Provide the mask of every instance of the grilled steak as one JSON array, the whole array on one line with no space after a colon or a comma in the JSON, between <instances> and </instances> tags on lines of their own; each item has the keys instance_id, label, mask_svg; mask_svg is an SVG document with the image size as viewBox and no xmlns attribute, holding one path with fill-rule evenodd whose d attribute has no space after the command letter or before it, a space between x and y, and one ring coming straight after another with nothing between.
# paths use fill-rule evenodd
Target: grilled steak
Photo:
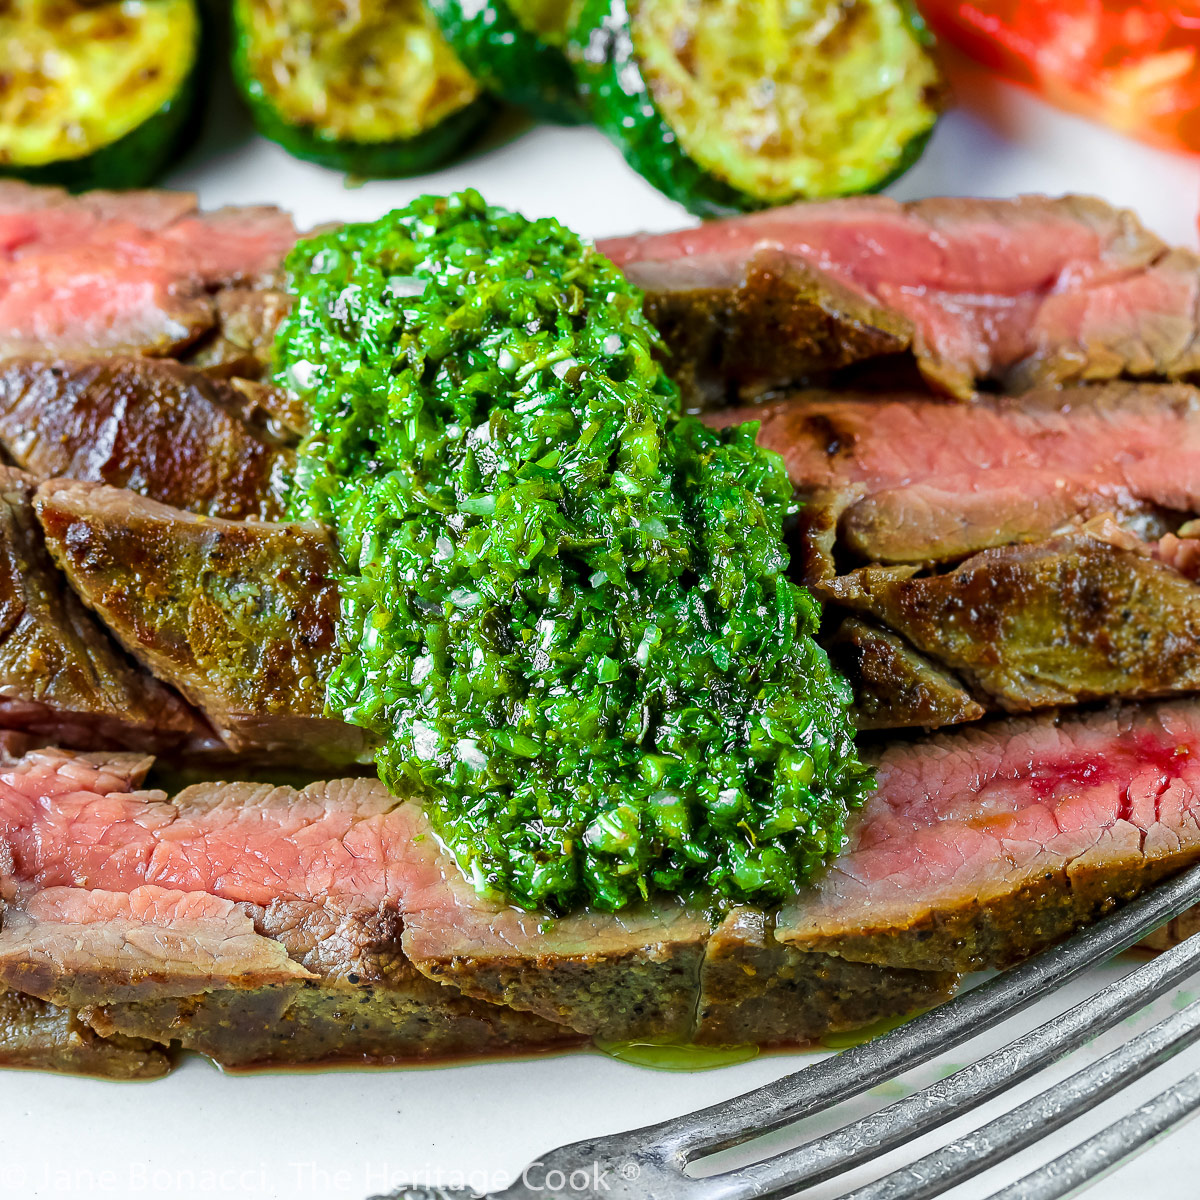
<instances>
[{"instance_id":1,"label":"grilled steak","mask_svg":"<svg viewBox=\"0 0 1200 1200\"><path fill-rule=\"evenodd\" d=\"M912 345L912 325L896 311L884 308L807 264L803 259L766 246L746 256L697 255L664 262L632 262L625 267L632 280L645 291L645 309L670 350L665 364L679 385L689 410L713 409L753 399L767 388L824 374L861 361L905 353Z\"/></svg>"},{"instance_id":2,"label":"grilled steak","mask_svg":"<svg viewBox=\"0 0 1200 1200\"><path fill-rule=\"evenodd\" d=\"M1011 546L984 551L945 574L919 574L914 566L868 566L818 586L817 593L883 622L923 653L954 670L995 706L1013 711L1105 698L1141 698L1200 689L1200 585L1139 549L1133 539L1095 524L1036 545Z\"/></svg>"},{"instance_id":3,"label":"grilled steak","mask_svg":"<svg viewBox=\"0 0 1200 1200\"><path fill-rule=\"evenodd\" d=\"M162 680L175 686L204 713L233 753L261 755L284 751L288 763L351 761L365 753L366 733L324 715L325 682L336 656L337 589L332 580L333 552L327 534L315 526L228 521L191 515L122 490L90 483L51 481L40 487L35 505L51 552L75 591L132 654Z\"/></svg>"},{"instance_id":4,"label":"grilled steak","mask_svg":"<svg viewBox=\"0 0 1200 1200\"><path fill-rule=\"evenodd\" d=\"M211 732L179 697L125 657L104 629L67 588L46 551L31 501L37 481L11 468L0 468L0 729L23 732L60 745L82 748L124 747L197 752L215 742Z\"/></svg>"},{"instance_id":5,"label":"grilled steak","mask_svg":"<svg viewBox=\"0 0 1200 1200\"><path fill-rule=\"evenodd\" d=\"M856 821L848 846L810 892L784 908L778 919L776 937L797 949L830 951L855 961L946 970L1004 966L1056 940L1200 856L1200 702L1172 701L1062 718L1014 718L887 747L877 755L878 789Z\"/></svg>"},{"instance_id":6,"label":"grilled steak","mask_svg":"<svg viewBox=\"0 0 1200 1200\"><path fill-rule=\"evenodd\" d=\"M483 904L445 861L418 806L396 801L376 780L344 780L295 789L245 784L198 784L167 803L161 793L134 793L138 765L36 751L0 778L0 856L11 863L4 891L9 899L0 936L0 981L44 1001L85 1006L87 1023L104 1035L176 1038L225 1062L368 1055L442 1054L497 1045L577 1040L581 1032L620 1037L683 1034L714 1040L792 1041L932 1003L946 994L954 975L882 968L792 951L774 942L760 915L735 912L711 938L708 923L679 909L674 920L585 916L554 923ZM448 980L461 981L505 1004L466 999ZM463 957L456 963L444 955L453 941Z\"/></svg>"},{"instance_id":7,"label":"grilled steak","mask_svg":"<svg viewBox=\"0 0 1200 1200\"><path fill-rule=\"evenodd\" d=\"M1200 689L1200 593L1195 514L1200 496L1200 390L1184 385L1118 383L980 399L969 406L928 400L800 393L785 402L708 418L716 424L762 413L760 442L784 454L792 480L806 501L797 530L796 562L808 583L828 604L824 637L827 647L857 686L856 718L862 728L935 727L978 718L987 709L1013 711L1099 699L1161 696ZM866 622L843 625L847 609Z\"/></svg>"},{"instance_id":8,"label":"grilled steak","mask_svg":"<svg viewBox=\"0 0 1200 1200\"><path fill-rule=\"evenodd\" d=\"M115 357L95 360L61 361L13 360L0 364L0 443L17 465L36 475L95 481L125 488L182 509L218 517L280 519L287 473L293 465L293 453L267 440L238 417L246 398L231 386L169 360Z\"/></svg>"},{"instance_id":9,"label":"grilled steak","mask_svg":"<svg viewBox=\"0 0 1200 1200\"><path fill-rule=\"evenodd\" d=\"M848 617L837 624L834 632L823 640L834 665L851 681L856 699L850 714L858 730L912 727L936 728L982 718L986 711L957 680L926 657L916 652L903 638L860 618Z\"/></svg>"},{"instance_id":10,"label":"grilled steak","mask_svg":"<svg viewBox=\"0 0 1200 1200\"><path fill-rule=\"evenodd\" d=\"M866 305L882 306L913 328L912 350L924 375L940 388L965 396L976 380L992 379L1015 391L1039 384L1130 376L1184 378L1200 370L1200 333L1197 326L1200 260L1189 251L1169 249L1130 214L1091 198L1026 196L1017 200L934 199L903 205L877 196L780 208L667 234L608 239L598 246L636 281L650 284L652 305L660 294L686 296L689 257L702 259L706 275L720 276L716 264L724 260L731 298L741 290L747 304L754 299L741 285L749 259L764 248L785 252L828 278L828 288L849 288ZM824 340L833 350L825 366L838 367L855 348L873 354L871 339L861 340L853 316L843 336ZM734 342L748 317L744 306L727 326L726 342ZM775 384L794 383L787 355L776 354L768 361L785 369ZM774 296L768 289L762 303L764 324L771 322ZM710 321L711 300L699 297L697 320ZM820 363L815 355L804 353L798 361L808 374Z\"/></svg>"},{"instance_id":11,"label":"grilled steak","mask_svg":"<svg viewBox=\"0 0 1200 1200\"><path fill-rule=\"evenodd\" d=\"M770 924L752 910L734 910L717 930L675 903L615 919L586 914L554 922L480 901L444 856L416 804L395 801L376 780L346 780L294 789L245 784L196 785L168 804L161 794L133 792L145 763L36 752L0 774L0 857L6 864L4 925L0 935L0 985L78 1011L80 1019L102 1037L174 1038L230 1063L330 1057L344 1051L372 1057L451 1052L467 1036L511 1040L578 1036L683 1036L712 1041L786 1041L934 1001L963 969L1010 964L1200 856L1200 814L1193 776L1200 748L1200 705L1177 701L1069 718L1011 719L878 751L879 789L857 821L849 845L823 877ZM412 1020L391 1023L380 996Z\"/></svg>"},{"instance_id":12,"label":"grilled steak","mask_svg":"<svg viewBox=\"0 0 1200 1200\"><path fill-rule=\"evenodd\" d=\"M396 908L367 895L355 897L353 872L339 874L352 899L343 900L327 876L321 895L299 902L289 892L319 886L319 865L306 849L348 860L338 838L352 830L345 811L380 786L363 780L325 786L340 791L323 826L318 812L320 797L267 790L239 808L239 784L229 795L194 804L185 792L176 809L158 793L133 793L140 763L39 752L0 779L0 858L10 863L0 882L5 900L0 938L0 974L20 994L48 1004L84 1004L78 1019L122 1047L130 1036L201 1050L227 1065L343 1059L381 1061L577 1042L579 1035L533 1016L473 1001L418 974L403 958ZM68 887L37 882L68 877L52 858L63 851L83 872ZM268 904L237 904L213 893L247 892L278 896ZM39 829L60 840L49 854L36 844ZM43 1014L51 1025L74 1019L70 1008ZM29 1065L70 1066L52 1057ZM73 835L64 822L80 822ZM182 855L192 864L181 874Z\"/></svg>"},{"instance_id":13,"label":"grilled steak","mask_svg":"<svg viewBox=\"0 0 1200 1200\"><path fill-rule=\"evenodd\" d=\"M197 213L193 195L167 192L95 193L72 197L59 190L6 181L0 183L0 357L124 353L168 354L191 344L218 325L213 293L226 286L253 285L272 274L297 237L291 218L272 208L227 209L205 214Z\"/></svg>"},{"instance_id":14,"label":"grilled steak","mask_svg":"<svg viewBox=\"0 0 1200 1200\"><path fill-rule=\"evenodd\" d=\"M836 508L838 542L857 561L899 563L958 558L985 548L1047 537L1068 522L1108 513L1121 514L1125 523L1152 532L1160 509L1183 513L1200 512L1200 390L1183 385L1120 384L1036 392L1016 398L987 397L971 405L952 405L915 397L890 399L805 393L775 405L712 416L715 425L751 418L762 420L759 442L782 453L797 489L812 499L805 518L824 522L826 505Z\"/></svg>"}]
</instances>

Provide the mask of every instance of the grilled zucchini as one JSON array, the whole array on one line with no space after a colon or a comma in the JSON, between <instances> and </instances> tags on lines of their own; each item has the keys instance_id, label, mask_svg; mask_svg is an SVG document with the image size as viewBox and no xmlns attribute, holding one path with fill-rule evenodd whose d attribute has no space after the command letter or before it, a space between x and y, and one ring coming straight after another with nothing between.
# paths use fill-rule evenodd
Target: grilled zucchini
<instances>
[{"instance_id":1,"label":"grilled zucchini","mask_svg":"<svg viewBox=\"0 0 1200 1200\"><path fill-rule=\"evenodd\" d=\"M0 5L0 174L75 189L136 187L151 182L169 163L187 132L195 107L201 24L195 0L8 0Z\"/></svg>"},{"instance_id":2,"label":"grilled zucchini","mask_svg":"<svg viewBox=\"0 0 1200 1200\"><path fill-rule=\"evenodd\" d=\"M480 87L448 45L422 0L360 0L351 6L336 0L234 0L234 74L260 131L298 157L363 177L397 177L427 170L449 157L480 127L491 106Z\"/></svg>"},{"instance_id":3,"label":"grilled zucchini","mask_svg":"<svg viewBox=\"0 0 1200 1200\"><path fill-rule=\"evenodd\" d=\"M603 0L586 0L569 48L594 120L621 148L629 162L655 186L699 215L720 215L790 202L878 190L914 163L929 137L943 102L944 88L923 23L905 0Z\"/></svg>"},{"instance_id":4,"label":"grilled zucchini","mask_svg":"<svg viewBox=\"0 0 1200 1200\"><path fill-rule=\"evenodd\" d=\"M577 92L574 75L564 51L570 27L580 5L577 0L427 0L445 36L464 63L485 88L545 119L571 124L583 121L585 114Z\"/></svg>"}]
</instances>

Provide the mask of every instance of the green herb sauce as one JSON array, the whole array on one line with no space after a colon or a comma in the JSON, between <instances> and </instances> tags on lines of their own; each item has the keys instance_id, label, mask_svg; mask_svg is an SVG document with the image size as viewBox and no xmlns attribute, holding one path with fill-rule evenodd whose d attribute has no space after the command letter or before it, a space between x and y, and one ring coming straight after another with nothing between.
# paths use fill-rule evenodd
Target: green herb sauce
<instances>
[{"instance_id":1,"label":"green herb sauce","mask_svg":"<svg viewBox=\"0 0 1200 1200\"><path fill-rule=\"evenodd\" d=\"M756 424L718 432L678 413L678 394L652 355L658 338L642 313L641 295L607 259L554 220L528 221L468 193L425 198L370 224L351 225L300 243L286 264L297 302L277 341L279 379L308 396L313 431L300 452L294 511L332 524L342 553L343 659L328 687L329 708L383 737L379 774L395 793L423 796L436 828L480 893L557 913L587 905L610 912L657 891L694 894L714 903L782 901L842 840L846 812L863 798L869 774L856 757L846 713L850 694L813 638L819 616L813 598L788 580L781 528L793 495L781 458L755 447Z\"/></svg>"}]
</instances>

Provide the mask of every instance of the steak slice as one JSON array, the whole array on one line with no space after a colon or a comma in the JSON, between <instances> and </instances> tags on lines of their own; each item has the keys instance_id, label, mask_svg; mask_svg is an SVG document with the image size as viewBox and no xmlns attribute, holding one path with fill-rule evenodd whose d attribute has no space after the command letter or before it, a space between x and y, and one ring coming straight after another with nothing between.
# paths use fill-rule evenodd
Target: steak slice
<instances>
[{"instance_id":1,"label":"steak slice","mask_svg":"<svg viewBox=\"0 0 1200 1200\"><path fill-rule=\"evenodd\" d=\"M1100 521L1040 544L993 548L970 558L948 573L917 575L917 567L869 566L815 587L819 595L883 622L923 653L955 671L994 706L1013 712L1103 698L1144 698L1200 689L1200 586L1171 567L1154 559L1128 535L1116 543Z\"/></svg>"},{"instance_id":2,"label":"steak slice","mask_svg":"<svg viewBox=\"0 0 1200 1200\"><path fill-rule=\"evenodd\" d=\"M150 955L117 963L108 921L121 920L120 945L128 944L129 911L163 913L186 901L216 930L206 944L218 946L242 913L271 947L283 946L296 966L344 989L379 986L382 977L414 994L508 1021L561 1038L589 1034L616 1038L677 1036L721 1041L735 1025L749 1041L793 1042L925 1006L947 996L956 976L837 963L822 955L798 954L770 943L761 919L722 929L709 958L709 921L677 904L621 916L582 915L555 921L490 904L476 896L445 856L417 804L396 801L377 780L342 780L296 789L250 784L204 784L190 787L168 804L159 795L123 791L111 778L87 789L80 776L97 766L51 752L35 752L0 778L0 849L6 843L21 912L10 940L0 934L0 979L62 1004L80 1001L89 990L106 1015L95 1026L100 1032L155 1037L150 1021L167 1022L214 957L179 972L180 984L160 971L162 922L151 921ZM107 982L75 957L63 928L30 927L31 918L61 920L73 914L75 940L85 924L108 972ZM225 1060L229 1037L205 1017L202 1049ZM779 964L777 980L741 969L752 962ZM317 1005L310 1017L334 1038L329 1013ZM273 996L285 984L261 985L252 991ZM231 967L244 971L245 953L237 953ZM281 969L274 950L264 969ZM259 1040L264 1058L280 1052ZM265 951L248 941L257 963ZM303 996L314 982L301 977Z\"/></svg>"},{"instance_id":3,"label":"steak slice","mask_svg":"<svg viewBox=\"0 0 1200 1200\"><path fill-rule=\"evenodd\" d=\"M298 236L290 217L274 208L227 209L205 214L197 212L194 195L168 192L94 193L73 197L60 190L7 181L0 183L0 358L22 355L169 354L196 341L218 323L212 294L223 287L253 285L271 277Z\"/></svg>"},{"instance_id":4,"label":"steak slice","mask_svg":"<svg viewBox=\"0 0 1200 1200\"><path fill-rule=\"evenodd\" d=\"M104 1037L172 1044L204 1053L226 1067L285 1062L369 1061L374 1063L574 1044L581 1039L571 1031L534 1016L465 999L453 989L429 981L405 961L400 946L400 920L394 910L365 912L334 901L302 904L279 902L264 910L208 895L143 885L127 893L59 887L34 892L23 905L9 904L0 936L0 976L21 992L60 1006L76 1006L82 1020Z\"/></svg>"},{"instance_id":5,"label":"steak slice","mask_svg":"<svg viewBox=\"0 0 1200 1200\"><path fill-rule=\"evenodd\" d=\"M73 1074L125 1080L158 1078L170 1073L172 1062L167 1048L148 1040L122 1036L102 1037L73 1010L50 1004L20 992L0 990L0 1067L55 1070Z\"/></svg>"},{"instance_id":6,"label":"steak slice","mask_svg":"<svg viewBox=\"0 0 1200 1200\"><path fill-rule=\"evenodd\" d=\"M1097 699L1163 696L1199 688L1195 527L1189 519L1200 498L1200 390L1184 385L1118 383L1029 393L1019 397L982 397L973 405L812 392L763 408L759 442L785 454L790 476L806 501L797 528L797 560L803 579L838 610L826 614L825 644L858 686L856 716L862 728L933 727L979 718L985 707L1015 712ZM847 609L869 622L838 632ZM719 424L754 410L710 417Z\"/></svg>"},{"instance_id":7,"label":"steak slice","mask_svg":"<svg viewBox=\"0 0 1200 1200\"><path fill-rule=\"evenodd\" d=\"M865 360L905 353L911 346L913 331L909 322L897 312L878 305L792 255L765 246L744 258L699 255L670 261L630 262L625 269L631 281L645 291L645 310L668 346L667 366L682 391L686 408L696 411L751 401L760 393L783 382L794 383Z\"/></svg>"},{"instance_id":8,"label":"steak slice","mask_svg":"<svg viewBox=\"0 0 1200 1200\"><path fill-rule=\"evenodd\" d=\"M652 305L671 268L695 256L708 264L724 260L731 295L736 292L748 261L766 247L794 257L829 279L829 286L850 289L865 303L884 307L913 328L913 352L924 375L936 386L957 395L969 395L975 380L994 380L1011 389L1122 376L1185 378L1200 370L1200 258L1186 250L1171 250L1139 224L1134 215L1093 198L1024 196L1014 200L932 199L903 205L882 197L865 197L779 208L660 235L638 235L601 241L598 248L634 278L653 283ZM843 336L831 338L828 366L836 368L849 353L873 351L869 342L857 343L853 323ZM787 356L773 355L770 361L785 368L774 384L789 384ZM677 293L685 284L671 281L664 290ZM769 303L764 305L763 322L770 321Z\"/></svg>"},{"instance_id":9,"label":"steak slice","mask_svg":"<svg viewBox=\"0 0 1200 1200\"><path fill-rule=\"evenodd\" d=\"M774 933L774 919L754 909L736 908L714 930L706 948L694 1025L689 1036L696 1043L717 1045L790 1044L862 1027L927 1009L950 997L957 979L955 974L881 967L828 955L799 951L778 941Z\"/></svg>"},{"instance_id":10,"label":"steak slice","mask_svg":"<svg viewBox=\"0 0 1200 1200\"><path fill-rule=\"evenodd\" d=\"M876 755L878 789L857 817L846 848L810 891L782 909L775 932L780 941L799 950L831 952L854 961L948 971L1006 966L1068 934L1158 880L1200 859L1200 701L1163 702L1064 717L1013 718L885 747Z\"/></svg>"},{"instance_id":11,"label":"steak slice","mask_svg":"<svg viewBox=\"0 0 1200 1200\"><path fill-rule=\"evenodd\" d=\"M847 616L823 642L835 666L848 678L854 690L855 702L851 710L852 723L860 730L912 727L936 728L978 719L987 712L955 678L915 650L904 639L869 622Z\"/></svg>"},{"instance_id":12,"label":"steak slice","mask_svg":"<svg viewBox=\"0 0 1200 1200\"><path fill-rule=\"evenodd\" d=\"M38 476L94 481L128 489L176 507L219 518L278 520L283 514L286 477L294 465L294 454L259 435L237 416L246 399L233 387L173 361L114 357L105 359L65 361L11 360L0 365L0 443L17 465Z\"/></svg>"},{"instance_id":13,"label":"steak slice","mask_svg":"<svg viewBox=\"0 0 1200 1200\"><path fill-rule=\"evenodd\" d=\"M92 1005L83 1011L93 1029L106 1035L178 1044L203 1054L225 1067L249 1067L288 1063L364 1062L378 1065L417 1060L571 1047L583 1039L574 1031L523 1012L468 999L450 987L429 981L404 958L399 939L400 921L394 911L364 913L328 902L321 904L278 903L263 912L246 905L266 946L282 946L299 964L311 964L310 978L301 985L211 990L190 997L150 996L148 991L137 999Z\"/></svg>"},{"instance_id":14,"label":"steak slice","mask_svg":"<svg viewBox=\"0 0 1200 1200\"><path fill-rule=\"evenodd\" d=\"M338 838L352 829L351 812L377 812L392 801L376 782L359 780L319 786L316 794L233 784L217 796L193 790L172 806L161 793L134 793L146 760L37 751L0 777L0 895L0 977L44 1005L79 1003L77 1019L116 1045L175 1044L207 1053L225 1065L342 1060L388 1062L411 1058L571 1044L580 1036L531 1015L473 1001L423 977L404 961L396 905L369 895L354 895L353 871L323 874L352 860ZM277 897L266 904L236 903L225 895L248 891ZM335 793L330 814L320 813L321 788ZM52 1052L32 1065L62 1067ZM72 1009L61 1007L58 1022L72 1020ZM172 886L173 873L186 879L185 887ZM322 890L297 901L294 892Z\"/></svg>"},{"instance_id":15,"label":"steak slice","mask_svg":"<svg viewBox=\"0 0 1200 1200\"><path fill-rule=\"evenodd\" d=\"M109 635L69 589L49 557L31 502L37 481L11 468L0 467L0 728L82 749L118 746L165 751L201 751L216 742L210 730L177 695L124 656Z\"/></svg>"},{"instance_id":16,"label":"steak slice","mask_svg":"<svg viewBox=\"0 0 1200 1200\"><path fill-rule=\"evenodd\" d=\"M832 506L838 545L860 562L898 563L953 559L990 547L1045 538L1069 522L1115 512L1130 526L1151 530L1161 509L1182 513L1200 512L1200 390L1183 385L1119 384L1034 392L1017 398L982 397L973 405L953 405L916 397L889 398L803 393L779 404L711 416L712 424L730 424L749 417L763 421L758 442L784 455L791 478L803 496L815 498L804 517L825 532Z\"/></svg>"},{"instance_id":17,"label":"steak slice","mask_svg":"<svg viewBox=\"0 0 1200 1200\"><path fill-rule=\"evenodd\" d=\"M289 763L352 762L367 753L367 733L325 715L325 682L336 660L337 590L332 578L334 551L326 533L317 526L230 521L187 514L127 491L98 484L56 480L40 486L35 504L50 551L75 591L129 651L162 680L178 688L208 719L234 754L287 754Z\"/></svg>"},{"instance_id":18,"label":"steak slice","mask_svg":"<svg viewBox=\"0 0 1200 1200\"><path fill-rule=\"evenodd\" d=\"M145 885L124 893L74 887L49 887L7 901L0 936L0 978L9 987L61 1006L80 1007L98 1002L188 997L205 992L283 986L315 977L289 957L282 945L257 935L251 918L231 902L208 894Z\"/></svg>"},{"instance_id":19,"label":"steak slice","mask_svg":"<svg viewBox=\"0 0 1200 1200\"><path fill-rule=\"evenodd\" d=\"M127 894L59 887L32 894L25 908L9 905L0 937L0 978L11 980L18 991L64 1013L74 1012L97 1035L138 1046L176 1043L232 1067L285 1062L385 1062L573 1044L580 1036L532 1016L464 999L451 988L432 983L403 961L397 927L339 913L334 905L282 906L265 915L200 892L174 892L150 885ZM312 971L302 964L306 952L321 959ZM31 1065L59 1067L53 1055ZM75 998L83 1007L66 1008Z\"/></svg>"},{"instance_id":20,"label":"steak slice","mask_svg":"<svg viewBox=\"0 0 1200 1200\"><path fill-rule=\"evenodd\" d=\"M188 353L189 365L204 369L215 375L236 375L257 381L268 367L276 331L293 304L290 294L278 287L225 287L214 296L216 325L209 335Z\"/></svg>"}]
</instances>

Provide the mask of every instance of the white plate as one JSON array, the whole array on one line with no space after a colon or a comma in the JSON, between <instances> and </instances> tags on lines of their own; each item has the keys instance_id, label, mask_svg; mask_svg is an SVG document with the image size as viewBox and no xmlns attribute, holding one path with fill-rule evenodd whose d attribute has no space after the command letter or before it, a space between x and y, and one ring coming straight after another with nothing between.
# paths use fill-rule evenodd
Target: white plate
<instances>
[{"instance_id":1,"label":"white plate","mask_svg":"<svg viewBox=\"0 0 1200 1200\"><path fill-rule=\"evenodd\" d=\"M408 1181L499 1187L538 1153L570 1140L661 1119L734 1094L806 1065L808 1055L779 1055L704 1074L670 1074L637 1069L592 1053L551 1058L415 1070L281 1073L228 1078L196 1058L165 1080L147 1084L118 1084L17 1072L5 1073L0 1108L0 1196L74 1199L106 1195L178 1200L238 1197L266 1200L357 1200ZM475 185L491 200L533 215L554 215L589 236L678 226L687 216L644 184L594 130L539 127L521 131L445 171L421 179L347 187L338 175L299 162L251 134L237 108L223 100L213 131L170 183L197 189L204 204L271 202L290 208L304 226L323 220L373 217L419 194ZM1200 161L1157 152L1051 110L1029 97L961 66L954 71L959 92L971 105L946 117L921 163L892 190L900 198L940 194L1008 195L1023 191L1092 192L1138 210L1149 225L1172 241L1196 244ZM1200 1143L1192 1131L1168 1139L1089 1193L1098 1200L1193 1200L1200 1190ZM978 1198L1041 1161L1036 1152L953 1193ZM1060 1150L1128 1109L1129 1100L1118 1100L1052 1143ZM1185 1070L1200 1068L1199 1050L1152 1076L1136 1093L1143 1100ZM967 1058L962 1048L907 1083L927 1082ZM910 1147L856 1176L861 1181L915 1155ZM1094 974L1087 987L1130 967L1127 962ZM1182 993L1159 1003L1160 1012L1192 999ZM1074 1059L1080 1063L1102 1051L1104 1039ZM858 1108L878 1107L887 1095L875 1095ZM808 1194L829 1198L838 1189L822 1188Z\"/></svg>"}]
</instances>

